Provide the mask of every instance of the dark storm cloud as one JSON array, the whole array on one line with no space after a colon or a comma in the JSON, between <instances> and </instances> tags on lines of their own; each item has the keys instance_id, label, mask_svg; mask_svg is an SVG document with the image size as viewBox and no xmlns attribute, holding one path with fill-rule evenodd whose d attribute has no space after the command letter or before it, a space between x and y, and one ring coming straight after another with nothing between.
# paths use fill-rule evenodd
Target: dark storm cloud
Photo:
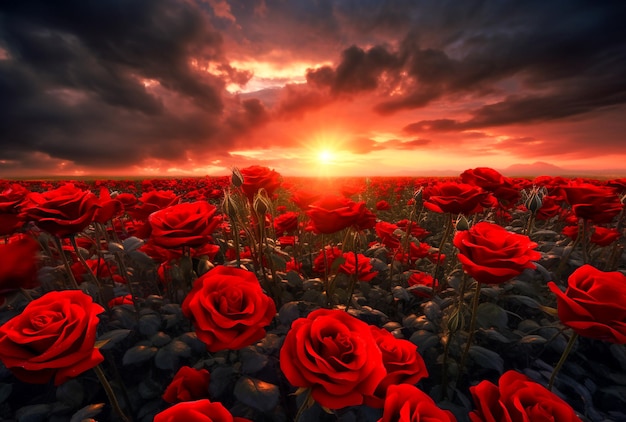
<instances>
[{"instance_id":1,"label":"dark storm cloud","mask_svg":"<svg viewBox=\"0 0 626 422\"><path fill-rule=\"evenodd\" d=\"M99 1L98 2L68 1L64 2L32 1L5 3L0 7L0 47L6 52L0 60L0 160L18 156L22 162L28 152L41 152L39 156L72 161L80 165L105 168L129 166L150 158L181 159L191 150L199 150L204 141L224 149L233 140L224 134L238 133L256 123L263 123L261 104L224 97L227 83L245 84L251 76L250 72L233 68L224 58L221 36L211 24L208 13L195 3L171 0Z\"/></svg>"}]
</instances>

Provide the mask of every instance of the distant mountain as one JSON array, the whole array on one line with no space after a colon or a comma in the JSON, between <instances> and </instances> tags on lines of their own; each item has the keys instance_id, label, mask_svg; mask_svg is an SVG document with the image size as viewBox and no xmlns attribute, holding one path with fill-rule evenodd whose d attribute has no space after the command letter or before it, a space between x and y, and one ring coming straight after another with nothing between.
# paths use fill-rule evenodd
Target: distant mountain
<instances>
[{"instance_id":1,"label":"distant mountain","mask_svg":"<svg viewBox=\"0 0 626 422\"><path fill-rule=\"evenodd\" d=\"M514 164L500 171L501 173L507 176L538 176L542 175L551 176L562 176L574 173L576 173L548 163L539 161L531 164Z\"/></svg>"}]
</instances>

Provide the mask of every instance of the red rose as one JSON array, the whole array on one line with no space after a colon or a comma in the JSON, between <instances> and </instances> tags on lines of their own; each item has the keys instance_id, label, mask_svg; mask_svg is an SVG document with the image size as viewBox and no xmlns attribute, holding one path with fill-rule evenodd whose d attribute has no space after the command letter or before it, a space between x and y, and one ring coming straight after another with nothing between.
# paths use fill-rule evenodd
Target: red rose
<instances>
[{"instance_id":1,"label":"red rose","mask_svg":"<svg viewBox=\"0 0 626 422\"><path fill-rule=\"evenodd\" d=\"M450 422L456 422L454 415L449 411L439 408L432 399L425 393L413 385L404 384L389 386L384 404L383 417L377 422L410 422L427 421Z\"/></svg>"},{"instance_id":2,"label":"red rose","mask_svg":"<svg viewBox=\"0 0 626 422\"><path fill-rule=\"evenodd\" d=\"M73 184L66 184L58 188L43 193L33 192L28 195L20 217L27 221L33 220L39 228L54 235L61 237L79 233L92 223L95 212L99 207L97 198L92 192L76 188Z\"/></svg>"},{"instance_id":3,"label":"red rose","mask_svg":"<svg viewBox=\"0 0 626 422\"><path fill-rule=\"evenodd\" d=\"M306 212L311 221L311 227L314 232L320 234L332 234L349 227L353 226L359 229L375 227L376 217L366 207L364 202L356 203L348 198L329 195L311 204Z\"/></svg>"},{"instance_id":4,"label":"red rose","mask_svg":"<svg viewBox=\"0 0 626 422\"><path fill-rule=\"evenodd\" d=\"M424 189L424 207L432 211L442 213L460 214L469 215L481 211L485 208L493 207L497 206L497 202L493 196L488 192L483 190L479 187L463 183L443 182L428 188Z\"/></svg>"},{"instance_id":5,"label":"red rose","mask_svg":"<svg viewBox=\"0 0 626 422\"><path fill-rule=\"evenodd\" d=\"M94 216L94 221L103 224L107 222L113 218L117 216L122 212L124 207L121 201L115 198L112 198L108 189L103 186L100 190L100 196L98 200L100 207L96 212Z\"/></svg>"},{"instance_id":6,"label":"red rose","mask_svg":"<svg viewBox=\"0 0 626 422\"><path fill-rule=\"evenodd\" d=\"M477 408L469 414L470 420L474 422L515 421L546 421L573 422L580 421L571 407L563 400L556 395L523 374L511 370L504 373L500 378L497 386L486 380L475 386L469 388Z\"/></svg>"},{"instance_id":7,"label":"red rose","mask_svg":"<svg viewBox=\"0 0 626 422\"><path fill-rule=\"evenodd\" d=\"M514 185L512 180L504 176L494 169L487 167L478 167L478 168L466 170L460 176L462 182L472 185L481 187L485 190L493 193L495 197L508 207L512 207L518 200L520 196L520 189Z\"/></svg>"},{"instance_id":8,"label":"red rose","mask_svg":"<svg viewBox=\"0 0 626 422\"><path fill-rule=\"evenodd\" d=\"M301 190L297 192L293 192L290 197L291 202L292 202L302 210L307 210L309 205L320 199L321 195L320 194Z\"/></svg>"},{"instance_id":9,"label":"red rose","mask_svg":"<svg viewBox=\"0 0 626 422\"><path fill-rule=\"evenodd\" d=\"M613 343L626 344L626 304L623 299L626 295L626 276L619 271L605 272L597 269L590 265L583 265L574 271L568 279L568 287L563 293L554 282L549 282L548 286L557 297L557 305L559 318L563 324L571 328L581 336L608 341Z\"/></svg>"},{"instance_id":10,"label":"red rose","mask_svg":"<svg viewBox=\"0 0 626 422\"><path fill-rule=\"evenodd\" d=\"M202 400L181 402L155 415L153 422L178 422L182 421L193 422L250 422L247 418L233 417L231 413L219 402L210 402L207 398Z\"/></svg>"},{"instance_id":11,"label":"red rose","mask_svg":"<svg viewBox=\"0 0 626 422\"><path fill-rule=\"evenodd\" d=\"M396 224L399 228L405 232L405 233L410 230L410 235L411 235L421 240L430 235L430 232L419 226L419 224L413 221L409 221L408 219L402 219L404 220L397 221Z\"/></svg>"},{"instance_id":12,"label":"red rose","mask_svg":"<svg viewBox=\"0 0 626 422\"><path fill-rule=\"evenodd\" d=\"M144 192L139 199L140 204L137 204L131 208L126 208L127 211L134 219L142 221L147 220L150 214L173 205L179 201L179 196L172 191L168 191L154 190L156 191Z\"/></svg>"},{"instance_id":13,"label":"red rose","mask_svg":"<svg viewBox=\"0 0 626 422\"><path fill-rule=\"evenodd\" d=\"M208 393L210 378L210 373L205 369L195 369L188 366L182 366L177 372L165 391L162 396L163 400L169 403L183 402L208 398Z\"/></svg>"},{"instance_id":14,"label":"red rose","mask_svg":"<svg viewBox=\"0 0 626 422\"><path fill-rule=\"evenodd\" d=\"M219 217L215 215L218 209L215 206L205 201L199 201L191 203L184 203L173 205L153 213L149 217L149 222L152 229L150 237L150 241L158 246L166 248L198 247L203 246L211 240L211 235L215 230L221 221Z\"/></svg>"},{"instance_id":15,"label":"red rose","mask_svg":"<svg viewBox=\"0 0 626 422\"><path fill-rule=\"evenodd\" d=\"M382 353L382 360L387 373L385 377L378 385L374 394L370 396L365 396L365 404L372 407L379 408L383 407L385 397L389 387L393 385L404 384L414 385L421 379L428 376L428 372L424 360L417 351L417 346L408 340L398 339L385 329L372 326L369 327L377 344Z\"/></svg>"},{"instance_id":16,"label":"red rose","mask_svg":"<svg viewBox=\"0 0 626 422\"><path fill-rule=\"evenodd\" d=\"M536 219L541 221L549 219L561 214L564 211L559 202L559 199L553 196L546 195L541 198L542 204L536 214Z\"/></svg>"},{"instance_id":17,"label":"red rose","mask_svg":"<svg viewBox=\"0 0 626 422\"><path fill-rule=\"evenodd\" d=\"M607 246L611 244L615 241L620 238L620 233L617 229L613 228L607 228L599 226L595 226L589 240L593 243L601 247ZM565 226L562 230L562 234L569 237L574 240L577 240L579 228L578 225L573 225L571 226Z\"/></svg>"},{"instance_id":18,"label":"red rose","mask_svg":"<svg viewBox=\"0 0 626 422\"><path fill-rule=\"evenodd\" d=\"M0 243L0 295L12 291L22 288L27 289L33 288L38 285L37 278L37 255L40 248L38 242L30 237L22 235L16 237L8 243Z\"/></svg>"},{"instance_id":19,"label":"red rose","mask_svg":"<svg viewBox=\"0 0 626 422\"><path fill-rule=\"evenodd\" d=\"M273 223L277 236L281 236L285 234L293 234L298 228L298 213L294 212L287 212L282 214L275 218Z\"/></svg>"},{"instance_id":20,"label":"red rose","mask_svg":"<svg viewBox=\"0 0 626 422\"><path fill-rule=\"evenodd\" d=\"M321 251L314 260L313 265L313 271L320 273L330 273L334 261L338 258L342 256L342 252L340 248L334 247L326 246L323 252Z\"/></svg>"},{"instance_id":21,"label":"red rose","mask_svg":"<svg viewBox=\"0 0 626 422\"><path fill-rule=\"evenodd\" d=\"M580 183L576 185L564 186L561 188L564 193L566 201L572 206L572 209L577 217L597 223L601 224L610 223L614 217L618 215L623 207L619 197L616 193L615 189L605 186L598 186L586 183Z\"/></svg>"},{"instance_id":22,"label":"red rose","mask_svg":"<svg viewBox=\"0 0 626 422\"><path fill-rule=\"evenodd\" d=\"M430 245L424 242L409 242L409 254L402 250L400 250L395 254L394 259L401 262L406 262L408 259L412 262L422 258L428 257L430 253L431 247Z\"/></svg>"},{"instance_id":23,"label":"red rose","mask_svg":"<svg viewBox=\"0 0 626 422\"><path fill-rule=\"evenodd\" d=\"M132 295L128 294L129 295L115 297L108 302L108 306L109 308L113 308L114 306L127 305L132 305L134 304Z\"/></svg>"},{"instance_id":24,"label":"red rose","mask_svg":"<svg viewBox=\"0 0 626 422\"><path fill-rule=\"evenodd\" d=\"M377 235L380 239L382 244L389 248L393 250L400 246L400 237L396 231L400 229L397 225L383 221L376 222L375 230Z\"/></svg>"},{"instance_id":25,"label":"red rose","mask_svg":"<svg viewBox=\"0 0 626 422\"><path fill-rule=\"evenodd\" d=\"M16 230L23 225L23 221L19 217L19 208L22 202L30 192L22 186L17 184L13 184L0 192L0 236L10 235Z\"/></svg>"},{"instance_id":26,"label":"red rose","mask_svg":"<svg viewBox=\"0 0 626 422\"><path fill-rule=\"evenodd\" d=\"M373 270L370 259L366 256L362 254L357 254L357 256L352 252L347 252L342 254L344 261L338 268L338 272L350 275L356 274L359 281L368 282L372 280L379 273Z\"/></svg>"},{"instance_id":27,"label":"red rose","mask_svg":"<svg viewBox=\"0 0 626 422\"><path fill-rule=\"evenodd\" d=\"M430 274L418 271L412 273L408 279L408 286L424 286L432 289L434 279ZM428 298L432 298L432 290L429 293L423 290L415 289L410 291L415 295L419 297ZM439 284L437 280L435 280L435 289L437 289Z\"/></svg>"},{"instance_id":28,"label":"red rose","mask_svg":"<svg viewBox=\"0 0 626 422\"><path fill-rule=\"evenodd\" d=\"M382 211L391 209L391 205L385 200L381 200L377 202L375 206L376 210Z\"/></svg>"},{"instance_id":29,"label":"red rose","mask_svg":"<svg viewBox=\"0 0 626 422\"><path fill-rule=\"evenodd\" d=\"M265 327L270 324L276 313L276 308L273 300L264 294L254 273L241 269L223 266L218 266L199 277L195 282L192 289L183 301L182 308L183 314L193 322L198 338L206 344L209 351L214 352L226 349L241 349L265 337Z\"/></svg>"},{"instance_id":30,"label":"red rose","mask_svg":"<svg viewBox=\"0 0 626 422\"><path fill-rule=\"evenodd\" d=\"M264 188L270 198L274 195L274 192L281 186L281 177L279 173L266 167L254 165L240 170L241 175L245 178L241 187L241 188L249 201L253 200L255 196L261 188Z\"/></svg>"},{"instance_id":31,"label":"red rose","mask_svg":"<svg viewBox=\"0 0 626 422\"><path fill-rule=\"evenodd\" d=\"M310 313L307 317L295 320L287 334L280 352L280 367L288 381L294 386L310 388L313 399L325 408L334 409L363 404L364 396L373 395L380 381L385 377L386 371L382 362L382 356L367 324L343 311L337 310L319 309Z\"/></svg>"},{"instance_id":32,"label":"red rose","mask_svg":"<svg viewBox=\"0 0 626 422\"><path fill-rule=\"evenodd\" d=\"M0 359L8 369L12 371L16 377L25 382L41 384L46 383L53 379L56 386L101 363L104 359L99 350L94 348L97 326L99 322L98 314L105 312L101 306L93 302L91 297L78 290L51 291L26 305L22 313L0 326Z\"/></svg>"},{"instance_id":33,"label":"red rose","mask_svg":"<svg viewBox=\"0 0 626 422\"><path fill-rule=\"evenodd\" d=\"M487 222L481 222L472 226L469 230L459 231L455 235L453 243L459 250L457 256L463 267L464 271L480 283L497 284L507 281L520 274L527 268L532 269L537 268L532 261L540 258L541 254L533 249L538 246L526 236L510 232L499 225Z\"/></svg>"}]
</instances>

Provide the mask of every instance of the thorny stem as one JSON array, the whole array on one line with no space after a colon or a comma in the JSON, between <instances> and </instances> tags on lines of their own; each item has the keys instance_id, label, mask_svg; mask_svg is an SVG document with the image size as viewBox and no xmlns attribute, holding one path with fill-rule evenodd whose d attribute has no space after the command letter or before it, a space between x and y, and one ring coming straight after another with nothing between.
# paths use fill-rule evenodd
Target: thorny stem
<instances>
[{"instance_id":1,"label":"thorny stem","mask_svg":"<svg viewBox=\"0 0 626 422\"><path fill-rule=\"evenodd\" d=\"M558 373L562 367L569 354L573 348L575 342L578 336L578 334L574 332L570 337L568 343L551 375L547 388L551 391L555 380Z\"/></svg>"}]
</instances>

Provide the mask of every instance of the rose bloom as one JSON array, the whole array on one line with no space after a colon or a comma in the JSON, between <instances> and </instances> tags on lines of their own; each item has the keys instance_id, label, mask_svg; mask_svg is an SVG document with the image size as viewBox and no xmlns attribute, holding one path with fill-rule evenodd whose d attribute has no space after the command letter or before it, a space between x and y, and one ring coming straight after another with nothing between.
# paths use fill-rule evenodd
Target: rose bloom
<instances>
[{"instance_id":1,"label":"rose bloom","mask_svg":"<svg viewBox=\"0 0 626 422\"><path fill-rule=\"evenodd\" d=\"M233 417L231 413L219 402L211 402L207 399L201 399L201 400L181 402L155 415L153 422L178 422L182 421L193 422L250 422L249 418Z\"/></svg>"},{"instance_id":2,"label":"rose bloom","mask_svg":"<svg viewBox=\"0 0 626 422\"><path fill-rule=\"evenodd\" d=\"M417 350L417 346L408 340L398 339L385 329L373 326L369 327L377 344L382 353L382 360L387 373L385 377L378 385L374 394L370 396L365 396L365 404L371 407L382 408L384 404L384 400L390 386L401 384L408 384L413 385L423 378L428 377L428 372L425 363L423 359Z\"/></svg>"},{"instance_id":3,"label":"rose bloom","mask_svg":"<svg viewBox=\"0 0 626 422\"><path fill-rule=\"evenodd\" d=\"M23 221L19 218L19 209L22 202L30 192L30 191L18 184L13 184L1 191L0 194L0 236L10 235L12 233L23 225Z\"/></svg>"},{"instance_id":4,"label":"rose bloom","mask_svg":"<svg viewBox=\"0 0 626 422\"><path fill-rule=\"evenodd\" d=\"M532 261L540 258L541 254L533 249L538 245L534 242L530 241L530 237L510 232L495 223L481 222L474 225L468 230L457 232L452 243L459 249L457 256L463 267L464 271L480 283L499 284L509 280L523 272L527 268L532 269L537 268Z\"/></svg>"},{"instance_id":5,"label":"rose bloom","mask_svg":"<svg viewBox=\"0 0 626 422\"><path fill-rule=\"evenodd\" d=\"M483 188L484 190L492 192L495 197L504 205L508 208L514 206L520 197L520 190L510 178L504 176L494 169L487 167L478 167L478 168L466 170L460 176L462 182Z\"/></svg>"},{"instance_id":6,"label":"rose bloom","mask_svg":"<svg viewBox=\"0 0 626 422\"><path fill-rule=\"evenodd\" d=\"M60 237L72 235L80 232L92 223L96 211L99 207L97 198L91 191L78 189L73 184L69 183L56 189L47 191L43 193L33 192L28 195L24 203L20 217L26 221L34 221L40 229L47 232Z\"/></svg>"},{"instance_id":7,"label":"rose bloom","mask_svg":"<svg viewBox=\"0 0 626 422\"><path fill-rule=\"evenodd\" d=\"M356 274L359 281L368 282L372 280L379 273L373 270L371 263L370 258L362 254L357 254L357 257L352 251L341 254L345 261L338 267L338 273L343 273L348 275L352 275Z\"/></svg>"},{"instance_id":8,"label":"rose bloom","mask_svg":"<svg viewBox=\"0 0 626 422\"><path fill-rule=\"evenodd\" d=\"M191 203L183 203L170 206L154 213L149 216L149 222L152 229L150 237L150 241L158 246L166 248L181 248L185 246L194 248L203 246L211 240L211 235L220 223L221 219L216 215L217 209L215 206L205 201L198 201Z\"/></svg>"},{"instance_id":9,"label":"rose bloom","mask_svg":"<svg viewBox=\"0 0 626 422\"><path fill-rule=\"evenodd\" d=\"M129 215L135 219L141 221L147 220L150 214L173 205L179 201L179 196L172 191L153 190L155 191L145 192L139 197L139 204L136 204L132 207L126 209Z\"/></svg>"},{"instance_id":10,"label":"rose bloom","mask_svg":"<svg viewBox=\"0 0 626 422\"><path fill-rule=\"evenodd\" d=\"M38 260L37 256L40 248L38 242L27 236L22 235L16 236L7 243L0 244L0 297L5 293L21 289L30 289L39 285L37 278L38 267L37 264Z\"/></svg>"},{"instance_id":11,"label":"rose bloom","mask_svg":"<svg viewBox=\"0 0 626 422\"><path fill-rule=\"evenodd\" d=\"M574 185L564 186L561 188L564 193L565 199L572 207L572 209L577 217L600 224L606 224L611 222L614 217L618 215L623 207L619 197L615 192L615 189L605 186L598 186L587 183L581 183Z\"/></svg>"},{"instance_id":12,"label":"rose bloom","mask_svg":"<svg viewBox=\"0 0 626 422\"><path fill-rule=\"evenodd\" d=\"M98 201L100 207L96 212L94 216L94 221L103 224L107 222L113 218L119 215L123 212L124 207L121 201L115 198L112 198L108 189L103 186L100 190L100 195Z\"/></svg>"},{"instance_id":13,"label":"rose bloom","mask_svg":"<svg viewBox=\"0 0 626 422\"><path fill-rule=\"evenodd\" d=\"M389 385L384 403L383 416L378 422L417 422L421 421L456 422L456 418L450 411L444 410L438 407L431 397L413 385L407 384L400 384L398 385ZM500 420L495 421L500 422Z\"/></svg>"},{"instance_id":14,"label":"rose bloom","mask_svg":"<svg viewBox=\"0 0 626 422\"><path fill-rule=\"evenodd\" d=\"M425 286L432 289L434 280L436 290L438 288L439 284L430 274L419 271L416 271L411 274L407 281L409 286ZM429 293L419 289L415 289L410 291L416 296L426 298L432 298L432 291Z\"/></svg>"},{"instance_id":15,"label":"rose bloom","mask_svg":"<svg viewBox=\"0 0 626 422\"><path fill-rule=\"evenodd\" d=\"M240 170L241 175L243 175L244 179L241 188L249 201L253 200L255 196L261 188L265 189L269 197L273 197L274 193L281 186L281 176L278 172L263 166L254 165Z\"/></svg>"},{"instance_id":16,"label":"rose bloom","mask_svg":"<svg viewBox=\"0 0 626 422\"><path fill-rule=\"evenodd\" d=\"M610 245L620 237L620 233L617 229L613 228L607 228L599 226L595 226L591 235L589 241L601 247L604 247ZM579 228L578 225L572 225L570 226L565 226L562 230L562 234L568 236L573 240L577 240Z\"/></svg>"},{"instance_id":17,"label":"rose bloom","mask_svg":"<svg viewBox=\"0 0 626 422\"><path fill-rule=\"evenodd\" d=\"M587 264L578 268L569 276L566 291L562 292L554 282L549 282L548 286L557 297L557 307L559 318L563 324L571 328L581 336L597 339L619 344L626 344L626 304L623 299L626 295L626 276L620 272L604 272Z\"/></svg>"},{"instance_id":18,"label":"rose bloom","mask_svg":"<svg viewBox=\"0 0 626 422\"><path fill-rule=\"evenodd\" d=\"M311 221L311 229L318 234L331 234L352 226L358 229L373 228L376 223L376 216L367 209L364 202L355 202L347 198L338 196L328 195L310 205L306 213L309 217Z\"/></svg>"},{"instance_id":19,"label":"rose bloom","mask_svg":"<svg viewBox=\"0 0 626 422\"><path fill-rule=\"evenodd\" d=\"M494 207L498 205L494 197L488 192L483 190L479 187L463 183L447 182L443 182L427 188L424 191L424 207L434 212L469 215L481 211L485 208Z\"/></svg>"},{"instance_id":20,"label":"rose bloom","mask_svg":"<svg viewBox=\"0 0 626 422\"><path fill-rule=\"evenodd\" d=\"M55 387L96 366L104 360L99 350L94 348L99 314L104 312L104 308L93 302L91 297L78 290L51 291L29 303L21 313L0 326L0 360L21 381L29 383L44 384L53 379Z\"/></svg>"},{"instance_id":21,"label":"rose bloom","mask_svg":"<svg viewBox=\"0 0 626 422\"><path fill-rule=\"evenodd\" d=\"M133 305L134 303L132 295L128 294L123 296L118 296L110 300L107 304L109 308L113 308L114 306L129 305Z\"/></svg>"},{"instance_id":22,"label":"rose bloom","mask_svg":"<svg viewBox=\"0 0 626 422\"><path fill-rule=\"evenodd\" d=\"M336 409L362 404L365 396L372 396L380 382L385 378L386 372L382 360L382 355L371 333L369 325L341 310L318 309L310 313L307 317L295 320L286 336L280 352L280 367L286 378L293 386L310 388L313 399L322 406L331 409Z\"/></svg>"},{"instance_id":23,"label":"rose bloom","mask_svg":"<svg viewBox=\"0 0 626 422\"><path fill-rule=\"evenodd\" d=\"M298 218L299 214L295 212L287 212L280 215L274 219L273 225L276 232L277 236L281 236L286 233L287 234L293 234L298 228Z\"/></svg>"},{"instance_id":24,"label":"rose bloom","mask_svg":"<svg viewBox=\"0 0 626 422\"><path fill-rule=\"evenodd\" d=\"M380 221L376 223L375 230L377 235L380 239L382 244L389 248L393 250L400 246L400 237L396 234L396 230L399 230L399 227L395 224L389 223L384 221Z\"/></svg>"},{"instance_id":25,"label":"rose bloom","mask_svg":"<svg viewBox=\"0 0 626 422\"><path fill-rule=\"evenodd\" d=\"M469 414L470 420L474 422L515 421L543 421L576 422L580 421L571 407L563 399L521 373L511 370L504 373L500 378L497 386L489 381L485 380L469 389L477 408Z\"/></svg>"},{"instance_id":26,"label":"rose bloom","mask_svg":"<svg viewBox=\"0 0 626 422\"><path fill-rule=\"evenodd\" d=\"M316 257L313 262L313 271L320 273L330 272L334 261L338 258L342 256L342 252L340 248L335 246L331 247L327 245Z\"/></svg>"},{"instance_id":27,"label":"rose bloom","mask_svg":"<svg viewBox=\"0 0 626 422\"><path fill-rule=\"evenodd\" d=\"M276 313L276 308L273 300L264 294L254 273L237 268L222 266L217 266L195 280L193 288L183 301L182 308L183 314L192 321L198 338L205 343L209 352L215 352L226 349L241 349L265 337L265 327L270 324Z\"/></svg>"},{"instance_id":28,"label":"rose bloom","mask_svg":"<svg viewBox=\"0 0 626 422\"><path fill-rule=\"evenodd\" d=\"M380 211L389 210L391 209L391 205L385 200L381 200L377 202L375 206L376 210Z\"/></svg>"},{"instance_id":29,"label":"rose bloom","mask_svg":"<svg viewBox=\"0 0 626 422\"><path fill-rule=\"evenodd\" d=\"M406 232L410 230L410 234L415 237L421 240L430 235L430 232L419 226L419 224L413 221L409 221L408 219L403 219L396 222L397 227Z\"/></svg>"},{"instance_id":30,"label":"rose bloom","mask_svg":"<svg viewBox=\"0 0 626 422\"><path fill-rule=\"evenodd\" d=\"M210 373L205 369L197 369L187 366L182 366L177 372L165 391L162 396L163 400L169 403L197 400L209 398L209 391Z\"/></svg>"}]
</instances>

